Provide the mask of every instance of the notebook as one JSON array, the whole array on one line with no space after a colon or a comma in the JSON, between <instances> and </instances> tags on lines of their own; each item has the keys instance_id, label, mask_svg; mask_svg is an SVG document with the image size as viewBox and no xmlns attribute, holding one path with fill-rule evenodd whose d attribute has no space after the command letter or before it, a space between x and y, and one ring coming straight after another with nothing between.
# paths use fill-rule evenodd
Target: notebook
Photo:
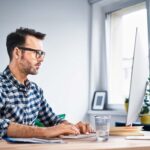
<instances>
[{"instance_id":1,"label":"notebook","mask_svg":"<svg viewBox=\"0 0 150 150\"><path fill-rule=\"evenodd\" d=\"M51 140L36 138L14 138L8 137L4 137L2 138L8 142L15 143L26 143L41 144L48 144L59 143L63 143L65 142L61 139L49 139Z\"/></svg>"},{"instance_id":2,"label":"notebook","mask_svg":"<svg viewBox=\"0 0 150 150\"><path fill-rule=\"evenodd\" d=\"M150 136L127 136L126 139L129 140L150 140Z\"/></svg>"}]
</instances>

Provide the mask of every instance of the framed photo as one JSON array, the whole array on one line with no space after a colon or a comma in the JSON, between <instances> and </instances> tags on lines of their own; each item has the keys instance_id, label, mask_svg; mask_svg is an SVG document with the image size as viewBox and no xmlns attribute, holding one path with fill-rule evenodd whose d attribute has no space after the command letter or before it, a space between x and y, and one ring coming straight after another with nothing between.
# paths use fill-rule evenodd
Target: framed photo
<instances>
[{"instance_id":1,"label":"framed photo","mask_svg":"<svg viewBox=\"0 0 150 150\"><path fill-rule=\"evenodd\" d=\"M92 110L103 110L104 109L104 105L106 101L106 97L107 95L106 91L96 91L94 94L93 100L92 103Z\"/></svg>"}]
</instances>

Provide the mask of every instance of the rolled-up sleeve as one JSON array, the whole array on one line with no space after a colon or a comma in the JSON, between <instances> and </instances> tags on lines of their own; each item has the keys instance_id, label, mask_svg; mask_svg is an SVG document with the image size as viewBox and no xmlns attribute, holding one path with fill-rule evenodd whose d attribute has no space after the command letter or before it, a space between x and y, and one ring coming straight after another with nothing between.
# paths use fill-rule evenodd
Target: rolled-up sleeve
<instances>
[{"instance_id":1,"label":"rolled-up sleeve","mask_svg":"<svg viewBox=\"0 0 150 150\"><path fill-rule=\"evenodd\" d=\"M2 93L2 89L0 86L0 137L5 136L7 132L7 129L9 125L10 121L9 119L5 119L4 117L2 118L1 114L3 110L2 109L4 106L5 101L4 103L5 99L5 96L3 92Z\"/></svg>"},{"instance_id":2,"label":"rolled-up sleeve","mask_svg":"<svg viewBox=\"0 0 150 150\"><path fill-rule=\"evenodd\" d=\"M0 137L2 137L6 135L7 133L7 129L9 125L10 121L9 119L0 119Z\"/></svg>"}]
</instances>

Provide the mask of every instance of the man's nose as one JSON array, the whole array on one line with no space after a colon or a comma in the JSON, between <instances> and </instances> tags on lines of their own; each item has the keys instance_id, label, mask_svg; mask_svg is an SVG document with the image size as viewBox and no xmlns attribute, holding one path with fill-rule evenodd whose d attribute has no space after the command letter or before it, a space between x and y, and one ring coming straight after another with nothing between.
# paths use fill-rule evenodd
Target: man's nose
<instances>
[{"instance_id":1,"label":"man's nose","mask_svg":"<svg viewBox=\"0 0 150 150\"><path fill-rule=\"evenodd\" d=\"M42 56L38 58L39 63L40 62L43 62L44 60L44 56L43 58Z\"/></svg>"}]
</instances>

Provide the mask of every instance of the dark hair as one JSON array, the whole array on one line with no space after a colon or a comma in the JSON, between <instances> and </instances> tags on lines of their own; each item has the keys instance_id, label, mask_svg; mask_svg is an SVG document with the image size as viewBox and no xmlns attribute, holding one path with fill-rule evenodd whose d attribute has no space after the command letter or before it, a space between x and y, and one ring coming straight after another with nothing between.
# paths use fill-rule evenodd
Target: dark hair
<instances>
[{"instance_id":1,"label":"dark hair","mask_svg":"<svg viewBox=\"0 0 150 150\"><path fill-rule=\"evenodd\" d=\"M7 50L10 60L12 60L12 53L14 48L18 46L21 46L25 44L26 36L29 35L36 37L38 39L39 39L43 40L46 35L47 34L44 34L40 32L35 31L34 29L24 28L20 27L19 29L16 29L16 31L11 33L7 36L6 42Z\"/></svg>"}]
</instances>

